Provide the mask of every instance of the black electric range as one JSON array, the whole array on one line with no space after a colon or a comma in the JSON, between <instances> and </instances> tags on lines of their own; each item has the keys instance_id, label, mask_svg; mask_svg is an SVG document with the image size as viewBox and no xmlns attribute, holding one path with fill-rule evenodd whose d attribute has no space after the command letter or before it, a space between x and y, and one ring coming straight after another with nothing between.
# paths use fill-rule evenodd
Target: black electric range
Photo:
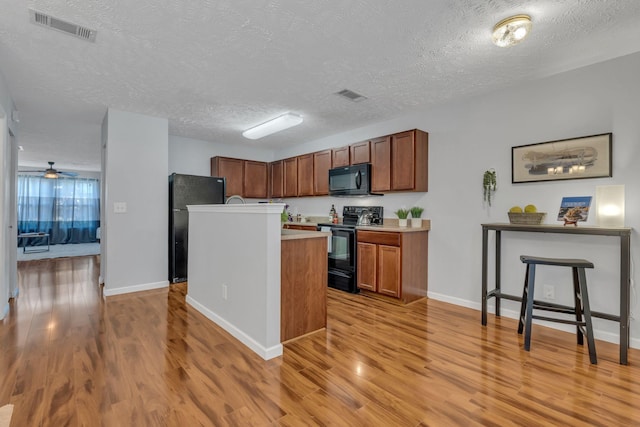
<instances>
[{"instance_id":1,"label":"black electric range","mask_svg":"<svg viewBox=\"0 0 640 427\"><path fill-rule=\"evenodd\" d=\"M357 225L383 225L383 206L343 206L343 222L339 224L327 223L318 225L318 229L332 232L328 250L328 286L351 293L358 293L357 280L357 252L356 229Z\"/></svg>"}]
</instances>

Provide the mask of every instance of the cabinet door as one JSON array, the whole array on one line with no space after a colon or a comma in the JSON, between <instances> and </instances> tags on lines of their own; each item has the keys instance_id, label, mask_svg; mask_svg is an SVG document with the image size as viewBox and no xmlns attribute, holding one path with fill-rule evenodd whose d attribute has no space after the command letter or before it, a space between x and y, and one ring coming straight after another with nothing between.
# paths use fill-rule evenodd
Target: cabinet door
<instances>
[{"instance_id":1,"label":"cabinet door","mask_svg":"<svg viewBox=\"0 0 640 427\"><path fill-rule=\"evenodd\" d=\"M253 198L268 198L268 168L267 163L263 162L245 160L244 165L244 197Z\"/></svg>"},{"instance_id":2,"label":"cabinet door","mask_svg":"<svg viewBox=\"0 0 640 427\"><path fill-rule=\"evenodd\" d=\"M396 134L391 136L391 157L392 161L391 174L391 190L413 190L415 187L415 140L413 131Z\"/></svg>"},{"instance_id":3,"label":"cabinet door","mask_svg":"<svg viewBox=\"0 0 640 427\"><path fill-rule=\"evenodd\" d=\"M333 167L341 167L350 165L350 153L349 146L344 146L346 147L334 148L332 151L332 157Z\"/></svg>"},{"instance_id":4,"label":"cabinet door","mask_svg":"<svg viewBox=\"0 0 640 427\"><path fill-rule=\"evenodd\" d=\"M377 280L377 246L379 245L368 243L357 243L357 284L358 288L375 292L377 288L376 284Z\"/></svg>"},{"instance_id":5,"label":"cabinet door","mask_svg":"<svg viewBox=\"0 0 640 427\"><path fill-rule=\"evenodd\" d=\"M325 150L325 151L313 153L313 164L314 178L313 182L314 186L314 195L328 195L328 173L332 166L332 150Z\"/></svg>"},{"instance_id":6,"label":"cabinet door","mask_svg":"<svg viewBox=\"0 0 640 427\"><path fill-rule=\"evenodd\" d=\"M244 160L231 158L219 157L213 157L211 160L211 176L222 177L226 177L226 196L228 197L232 195L244 195L243 187L244 177Z\"/></svg>"},{"instance_id":7,"label":"cabinet door","mask_svg":"<svg viewBox=\"0 0 640 427\"><path fill-rule=\"evenodd\" d=\"M285 159L283 162L284 170L284 192L283 197L296 197L298 194L298 159L294 157L294 158Z\"/></svg>"},{"instance_id":8,"label":"cabinet door","mask_svg":"<svg viewBox=\"0 0 640 427\"><path fill-rule=\"evenodd\" d=\"M382 137L370 141L372 172L371 188L373 192L381 192L391 190L391 146L390 137Z\"/></svg>"},{"instance_id":9,"label":"cabinet door","mask_svg":"<svg viewBox=\"0 0 640 427\"><path fill-rule=\"evenodd\" d=\"M298 156L297 172L298 178L298 196L312 196L314 193L313 179L314 175L313 162L313 154L306 154L308 155Z\"/></svg>"},{"instance_id":10,"label":"cabinet door","mask_svg":"<svg viewBox=\"0 0 640 427\"><path fill-rule=\"evenodd\" d=\"M398 298L400 295L400 284L401 279L400 275L401 267L401 252L399 247L382 245L378 245L378 284L377 292L386 295Z\"/></svg>"},{"instance_id":11,"label":"cabinet door","mask_svg":"<svg viewBox=\"0 0 640 427\"><path fill-rule=\"evenodd\" d=\"M364 163L368 163L371 161L370 152L370 144L369 140L364 142L357 143L350 145L351 163L352 165Z\"/></svg>"},{"instance_id":12,"label":"cabinet door","mask_svg":"<svg viewBox=\"0 0 640 427\"><path fill-rule=\"evenodd\" d=\"M283 166L283 162L284 161L281 160L270 163L270 198L280 198L284 196L284 181Z\"/></svg>"}]
</instances>

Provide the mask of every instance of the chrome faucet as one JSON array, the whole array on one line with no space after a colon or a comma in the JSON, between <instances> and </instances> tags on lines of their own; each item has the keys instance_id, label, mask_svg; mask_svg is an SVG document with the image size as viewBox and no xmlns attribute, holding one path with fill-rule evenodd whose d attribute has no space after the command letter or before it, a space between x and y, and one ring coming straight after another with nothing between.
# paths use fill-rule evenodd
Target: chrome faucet
<instances>
[{"instance_id":1,"label":"chrome faucet","mask_svg":"<svg viewBox=\"0 0 640 427\"><path fill-rule=\"evenodd\" d=\"M230 201L234 199L238 199L243 204L245 204L245 200L239 195L234 195L230 196L226 199L225 204L229 204Z\"/></svg>"}]
</instances>

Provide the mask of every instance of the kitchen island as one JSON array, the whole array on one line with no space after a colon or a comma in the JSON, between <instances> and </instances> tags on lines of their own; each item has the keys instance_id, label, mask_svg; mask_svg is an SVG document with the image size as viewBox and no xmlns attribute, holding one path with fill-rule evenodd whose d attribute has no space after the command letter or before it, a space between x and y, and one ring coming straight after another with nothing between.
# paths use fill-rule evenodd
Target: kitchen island
<instances>
[{"instance_id":1,"label":"kitchen island","mask_svg":"<svg viewBox=\"0 0 640 427\"><path fill-rule=\"evenodd\" d=\"M282 341L322 328L326 325L326 252L327 238L321 232L282 230L280 216L285 204L189 205L189 249L187 303L224 329L263 358L267 360L282 355ZM312 262L303 252L308 250L325 252L318 258L319 262ZM325 286L324 293L320 292L318 283L323 282ZM282 262L283 249L289 261ZM283 277L286 293L281 293ZM297 245L296 249L288 250L289 245ZM283 322L283 313L288 320Z\"/></svg>"},{"instance_id":2,"label":"kitchen island","mask_svg":"<svg viewBox=\"0 0 640 427\"><path fill-rule=\"evenodd\" d=\"M281 239L281 324L280 333L282 342L308 334L326 327L327 312L326 308L327 298L327 272L328 264L327 249L329 233L283 229Z\"/></svg>"}]
</instances>

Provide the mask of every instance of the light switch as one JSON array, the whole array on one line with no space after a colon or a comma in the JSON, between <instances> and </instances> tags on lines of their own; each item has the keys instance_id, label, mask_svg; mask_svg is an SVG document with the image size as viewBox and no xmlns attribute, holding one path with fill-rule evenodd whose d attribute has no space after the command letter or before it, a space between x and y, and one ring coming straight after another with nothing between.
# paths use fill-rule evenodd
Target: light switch
<instances>
[{"instance_id":1,"label":"light switch","mask_svg":"<svg viewBox=\"0 0 640 427\"><path fill-rule=\"evenodd\" d=\"M114 213L126 213L127 211L127 206L126 202L114 202Z\"/></svg>"}]
</instances>

